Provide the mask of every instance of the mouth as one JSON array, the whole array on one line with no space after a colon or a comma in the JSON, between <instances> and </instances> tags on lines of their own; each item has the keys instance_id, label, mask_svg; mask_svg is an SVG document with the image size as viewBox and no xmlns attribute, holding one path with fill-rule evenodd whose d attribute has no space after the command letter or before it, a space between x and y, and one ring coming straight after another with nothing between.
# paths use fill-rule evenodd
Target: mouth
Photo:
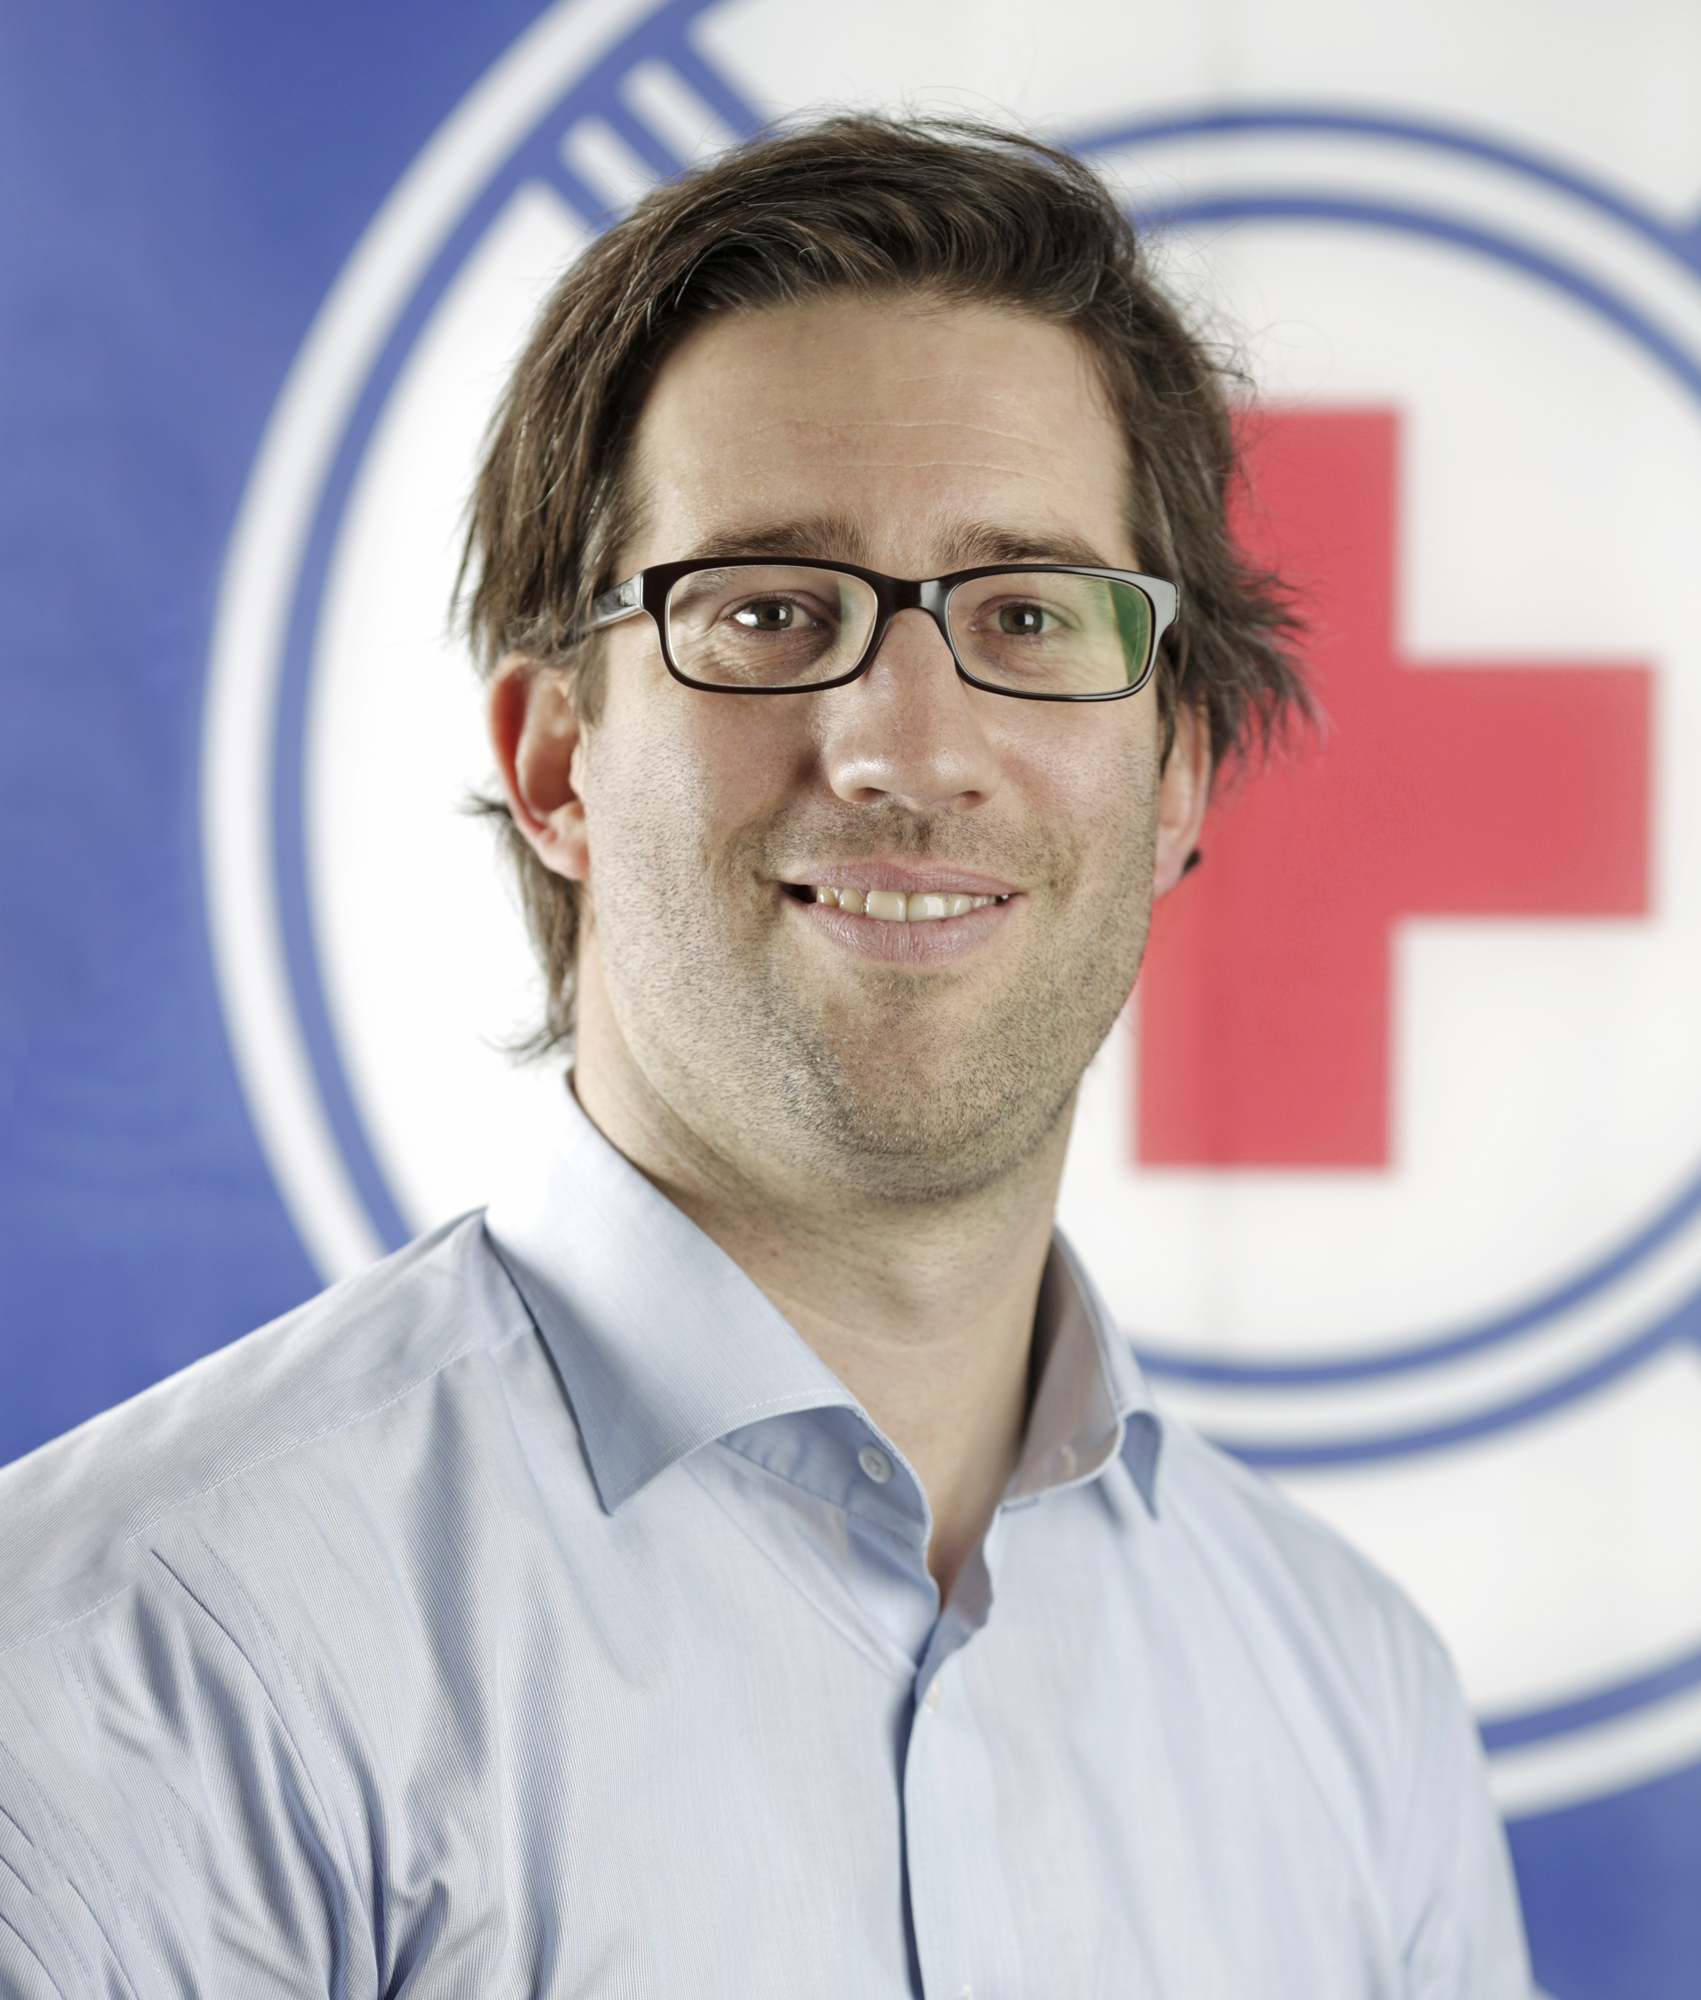
<instances>
[{"instance_id":1,"label":"mouth","mask_svg":"<svg viewBox=\"0 0 1701 2000\"><path fill-rule=\"evenodd\" d=\"M786 895L796 901L827 906L882 923L927 923L960 917L977 910L1010 902L1010 893L990 894L961 889L948 889L905 892L897 889L867 888L849 884L786 884L782 885Z\"/></svg>"}]
</instances>

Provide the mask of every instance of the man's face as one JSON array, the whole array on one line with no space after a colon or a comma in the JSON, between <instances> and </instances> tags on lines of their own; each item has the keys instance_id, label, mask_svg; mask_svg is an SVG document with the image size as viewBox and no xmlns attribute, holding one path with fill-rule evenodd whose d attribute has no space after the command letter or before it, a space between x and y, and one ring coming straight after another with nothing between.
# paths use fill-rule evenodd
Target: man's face
<instances>
[{"instance_id":1,"label":"man's face","mask_svg":"<svg viewBox=\"0 0 1701 2000\"><path fill-rule=\"evenodd\" d=\"M670 679L648 617L607 634L602 705L593 727L534 731L569 763L544 858L587 883L580 972L580 1094L614 1091L681 1125L740 1176L827 1187L874 1202L943 1199L985 1184L1061 1137L1078 1078L1126 1000L1143 948L1156 870L1172 879L1185 857L1201 775L1190 728L1163 787L1154 690L1118 702L1074 705L1015 700L965 685L931 619L901 612L864 677L831 691L770 697L697 691ZM692 556L810 555L921 578L992 560L1061 560L1132 568L1126 454L1087 350L1064 328L994 309L837 299L711 321L691 334L661 367L642 415L634 457L643 521L619 572ZM979 905L939 921L893 922L818 902L818 887L840 891L962 895Z\"/></svg>"}]
</instances>

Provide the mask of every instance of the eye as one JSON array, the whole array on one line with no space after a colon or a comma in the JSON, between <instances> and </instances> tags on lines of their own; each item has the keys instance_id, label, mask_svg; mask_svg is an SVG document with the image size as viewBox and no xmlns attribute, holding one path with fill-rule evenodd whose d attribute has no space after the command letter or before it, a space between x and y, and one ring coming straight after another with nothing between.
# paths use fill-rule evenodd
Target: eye
<instances>
[{"instance_id":1,"label":"eye","mask_svg":"<svg viewBox=\"0 0 1701 2000\"><path fill-rule=\"evenodd\" d=\"M1041 606L1030 602L1008 604L1000 607L997 613L997 629L1001 634L1013 636L1037 636L1045 630L1047 625L1047 614Z\"/></svg>"},{"instance_id":2,"label":"eye","mask_svg":"<svg viewBox=\"0 0 1701 2000\"><path fill-rule=\"evenodd\" d=\"M807 621L799 606L782 599L772 598L754 600L741 606L732 613L733 620L748 630L772 633L782 633L796 630Z\"/></svg>"}]
</instances>

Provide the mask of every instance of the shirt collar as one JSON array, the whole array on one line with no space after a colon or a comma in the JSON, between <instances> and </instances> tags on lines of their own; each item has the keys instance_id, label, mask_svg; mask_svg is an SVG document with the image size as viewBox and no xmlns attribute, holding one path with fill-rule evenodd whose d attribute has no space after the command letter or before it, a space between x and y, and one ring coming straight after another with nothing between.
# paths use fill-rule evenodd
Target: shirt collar
<instances>
[{"instance_id":1,"label":"shirt collar","mask_svg":"<svg viewBox=\"0 0 1701 2000\"><path fill-rule=\"evenodd\" d=\"M855 1403L852 1397L741 1269L603 1137L564 1085L550 1165L526 1193L500 1202L486 1213L487 1230L548 1345L571 1402L601 1499L611 1512L672 1463L727 1432L785 1412Z\"/></svg>"},{"instance_id":2,"label":"shirt collar","mask_svg":"<svg viewBox=\"0 0 1701 2000\"><path fill-rule=\"evenodd\" d=\"M1054 1488L1094 1478L1120 1449L1148 1511L1156 1512L1155 1481L1161 1430L1139 1366L1065 1237L1055 1230L1041 1285L1035 1333L1041 1346L1040 1379L1008 1498L1015 1503Z\"/></svg>"},{"instance_id":3,"label":"shirt collar","mask_svg":"<svg viewBox=\"0 0 1701 2000\"><path fill-rule=\"evenodd\" d=\"M770 1418L807 1410L860 1406L747 1275L603 1137L564 1085L549 1165L527 1190L498 1202L486 1213L486 1230L546 1341L566 1389L601 1500L611 1513L669 1466L703 1445ZM1148 1509L1153 1509L1158 1430L1140 1371L1069 1246L1057 1236L1046 1264L1035 1331L1043 1344L1042 1374L1009 1498L1016 1502L1096 1476L1120 1447Z\"/></svg>"}]
</instances>

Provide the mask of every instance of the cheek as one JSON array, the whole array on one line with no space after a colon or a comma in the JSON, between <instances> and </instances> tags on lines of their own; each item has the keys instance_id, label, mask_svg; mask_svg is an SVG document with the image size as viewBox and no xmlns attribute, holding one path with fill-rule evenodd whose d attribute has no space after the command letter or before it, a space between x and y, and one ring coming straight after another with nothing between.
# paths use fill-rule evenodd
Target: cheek
<instances>
[{"instance_id":1,"label":"cheek","mask_svg":"<svg viewBox=\"0 0 1701 2000\"><path fill-rule=\"evenodd\" d=\"M1156 834L1158 783L1156 735L1138 713L1125 717L1116 711L1122 705L1085 706L1054 717L1062 726L1026 746L1024 788L1034 803L1035 818L1060 863L1100 890L1122 890L1128 883L1149 893L1151 857Z\"/></svg>"},{"instance_id":2,"label":"cheek","mask_svg":"<svg viewBox=\"0 0 1701 2000\"><path fill-rule=\"evenodd\" d=\"M771 817L794 788L810 754L787 718L760 713L764 705L695 692L668 682L645 703L632 691L609 705L588 749L584 784L593 881L631 880L641 872L678 884L681 878L712 875L734 865L742 831Z\"/></svg>"},{"instance_id":3,"label":"cheek","mask_svg":"<svg viewBox=\"0 0 1701 2000\"><path fill-rule=\"evenodd\" d=\"M796 698L769 700L738 696L699 694L688 697L695 704L678 746L678 760L707 821L730 829L773 814L807 782L817 760Z\"/></svg>"}]
</instances>

